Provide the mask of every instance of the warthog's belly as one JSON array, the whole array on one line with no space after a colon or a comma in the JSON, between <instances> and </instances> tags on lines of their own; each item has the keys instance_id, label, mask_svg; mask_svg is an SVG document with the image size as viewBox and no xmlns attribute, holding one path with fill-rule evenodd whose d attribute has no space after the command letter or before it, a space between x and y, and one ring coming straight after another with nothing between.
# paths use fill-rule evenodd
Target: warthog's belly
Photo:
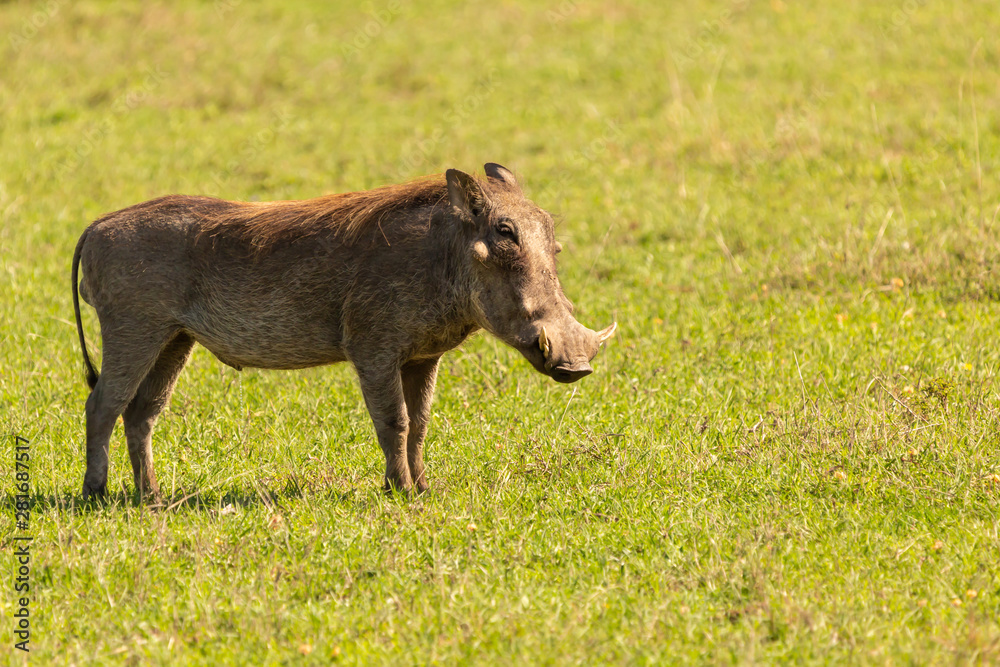
<instances>
[{"instance_id":1,"label":"warthog's belly","mask_svg":"<svg viewBox=\"0 0 1000 667\"><path fill-rule=\"evenodd\" d=\"M222 362L238 370L246 367L270 369L298 369L341 362L347 360L342 350L325 345L303 343L298 345L288 341L265 338L249 341L230 336L223 340L209 332L189 331L195 339L210 351Z\"/></svg>"},{"instance_id":2,"label":"warthog's belly","mask_svg":"<svg viewBox=\"0 0 1000 667\"><path fill-rule=\"evenodd\" d=\"M198 299L180 319L183 327L224 363L238 369L249 367L273 369L294 369L329 364L346 360L342 346L339 313L331 312L331 304L317 300L305 303L286 293L277 292L255 298L227 299L231 294L221 291L206 298Z\"/></svg>"}]
</instances>

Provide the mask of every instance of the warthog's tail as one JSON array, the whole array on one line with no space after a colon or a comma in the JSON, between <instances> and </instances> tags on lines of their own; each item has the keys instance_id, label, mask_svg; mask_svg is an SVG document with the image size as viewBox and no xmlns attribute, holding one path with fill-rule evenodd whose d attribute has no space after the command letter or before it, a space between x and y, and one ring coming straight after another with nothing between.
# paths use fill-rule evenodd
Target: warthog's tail
<instances>
[{"instance_id":1,"label":"warthog's tail","mask_svg":"<svg viewBox=\"0 0 1000 667\"><path fill-rule=\"evenodd\" d=\"M80 258L84 242L88 233L85 231L78 242L73 256L71 276L72 284L73 300L76 322L85 368L87 382L90 388L94 389L98 380L98 374L94 367L88 354L82 323L79 301L78 284Z\"/></svg>"}]
</instances>

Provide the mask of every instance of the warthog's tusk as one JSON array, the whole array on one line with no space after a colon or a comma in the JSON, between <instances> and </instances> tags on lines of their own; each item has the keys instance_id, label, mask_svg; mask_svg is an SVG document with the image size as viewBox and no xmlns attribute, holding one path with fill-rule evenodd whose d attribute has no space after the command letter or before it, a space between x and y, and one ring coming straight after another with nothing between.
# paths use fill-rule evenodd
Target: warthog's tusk
<instances>
[{"instance_id":1,"label":"warthog's tusk","mask_svg":"<svg viewBox=\"0 0 1000 667\"><path fill-rule=\"evenodd\" d=\"M544 326L542 326L538 341L539 347L543 353L546 358L548 358L551 351L551 346L547 336L546 330Z\"/></svg>"},{"instance_id":2,"label":"warthog's tusk","mask_svg":"<svg viewBox=\"0 0 1000 667\"><path fill-rule=\"evenodd\" d=\"M612 322L614 323L601 331L597 333L598 343L602 344L609 339L615 334L617 327L617 322Z\"/></svg>"}]
</instances>

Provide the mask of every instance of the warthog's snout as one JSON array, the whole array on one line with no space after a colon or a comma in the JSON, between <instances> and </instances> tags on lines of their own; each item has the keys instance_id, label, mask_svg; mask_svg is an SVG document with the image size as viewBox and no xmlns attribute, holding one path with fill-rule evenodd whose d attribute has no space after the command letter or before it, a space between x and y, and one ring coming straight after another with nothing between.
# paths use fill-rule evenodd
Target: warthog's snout
<instances>
[{"instance_id":1,"label":"warthog's snout","mask_svg":"<svg viewBox=\"0 0 1000 667\"><path fill-rule=\"evenodd\" d=\"M592 373L593 369L589 362L596 356L602 344L614 335L617 328L616 322L597 333L573 320L569 327L554 327L552 332L547 325L540 326L537 339L528 351L521 351L539 371L562 383L572 383ZM561 335L556 335L555 331L559 331Z\"/></svg>"}]
</instances>

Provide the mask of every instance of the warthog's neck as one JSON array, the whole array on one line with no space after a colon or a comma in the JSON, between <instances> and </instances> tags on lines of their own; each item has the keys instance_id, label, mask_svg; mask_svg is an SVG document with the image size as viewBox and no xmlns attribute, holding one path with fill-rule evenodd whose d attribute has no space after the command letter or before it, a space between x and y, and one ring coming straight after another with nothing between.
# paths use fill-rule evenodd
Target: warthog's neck
<instances>
[{"instance_id":1,"label":"warthog's neck","mask_svg":"<svg viewBox=\"0 0 1000 667\"><path fill-rule=\"evenodd\" d=\"M436 357L456 347L481 326L475 306L474 277L469 263L473 261L470 249L474 230L445 204L415 208L383 222L381 231L373 233L359 270L364 279L352 281L352 294L345 315L349 328L363 339L370 330L379 329L380 345L394 345L386 337L392 338L407 358L425 358Z\"/></svg>"},{"instance_id":2,"label":"warthog's neck","mask_svg":"<svg viewBox=\"0 0 1000 667\"><path fill-rule=\"evenodd\" d=\"M435 242L439 247L447 278L446 282L450 292L448 299L457 325L468 334L483 327L483 320L477 304L476 291L476 283L471 262L475 261L471 250L474 239L474 230L469 223L455 214L449 205L444 205L440 216L441 224L435 226Z\"/></svg>"}]
</instances>

